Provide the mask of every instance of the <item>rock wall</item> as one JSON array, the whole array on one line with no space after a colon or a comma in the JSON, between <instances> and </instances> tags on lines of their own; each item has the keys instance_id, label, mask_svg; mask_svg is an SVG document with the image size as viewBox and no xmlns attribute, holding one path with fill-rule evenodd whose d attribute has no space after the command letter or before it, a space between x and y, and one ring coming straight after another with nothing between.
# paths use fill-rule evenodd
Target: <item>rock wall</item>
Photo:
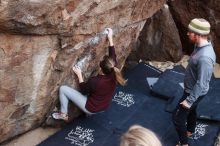
<instances>
[{"instance_id":1,"label":"rock wall","mask_svg":"<svg viewBox=\"0 0 220 146\"><path fill-rule=\"evenodd\" d=\"M170 0L169 3L172 14L178 28L183 46L183 50L188 53L191 53L193 47L192 44L189 44L188 41L186 34L187 32L187 27L191 19L196 18L204 18L210 22L211 24L211 36L216 54L217 56L217 60L219 63L220 59L220 1L218 0L190 0Z\"/></svg>"},{"instance_id":2,"label":"rock wall","mask_svg":"<svg viewBox=\"0 0 220 146\"><path fill-rule=\"evenodd\" d=\"M1 58L0 71L0 108L1 112L0 119L0 129L1 141L2 141L35 127L35 126L40 124L43 118L40 114L44 114L45 111L40 106L44 105L44 109L48 111L48 108L45 95L48 95L47 86L48 81L52 73L50 61L49 56L53 49L59 49L58 40L56 36L26 36L18 35L0 34L0 54Z\"/></svg>"},{"instance_id":3,"label":"rock wall","mask_svg":"<svg viewBox=\"0 0 220 146\"><path fill-rule=\"evenodd\" d=\"M47 113L54 108L58 97L57 92L60 85L65 84L77 88L77 79L75 75L71 73L71 66L78 63L82 68L85 79L97 73L98 63L102 57L107 53L107 44L106 39L102 32L107 27L112 27L115 33L114 39L119 62L119 67L123 67L126 58L134 47L140 32L145 24L146 19L150 17L160 9L165 4L166 0L157 0L153 1L149 0L133 0L129 1L125 0L43 0L0 0L0 84L0 108L1 112L0 119L0 143L4 141L38 126L44 121Z\"/></svg>"},{"instance_id":4,"label":"rock wall","mask_svg":"<svg viewBox=\"0 0 220 146\"><path fill-rule=\"evenodd\" d=\"M168 5L163 5L165 6L150 18L148 18L143 29L140 34L139 38L138 39L137 49L133 50L127 60L127 64L140 60L138 59L146 60L151 61L149 60L160 61L168 61L177 62L181 59L182 55L182 46L177 28L175 23L170 12Z\"/></svg>"}]
</instances>

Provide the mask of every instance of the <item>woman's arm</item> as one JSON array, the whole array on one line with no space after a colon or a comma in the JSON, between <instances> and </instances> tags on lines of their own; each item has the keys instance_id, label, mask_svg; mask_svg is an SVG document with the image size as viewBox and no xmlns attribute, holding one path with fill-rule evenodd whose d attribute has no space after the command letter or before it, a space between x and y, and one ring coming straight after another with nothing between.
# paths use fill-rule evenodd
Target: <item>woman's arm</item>
<instances>
[{"instance_id":1,"label":"woman's arm","mask_svg":"<svg viewBox=\"0 0 220 146\"><path fill-rule=\"evenodd\" d=\"M72 69L77 76L79 80L79 84L80 83L84 82L82 75L82 74L81 70L79 66L75 65L75 67L74 65Z\"/></svg>"},{"instance_id":2,"label":"woman's arm","mask_svg":"<svg viewBox=\"0 0 220 146\"><path fill-rule=\"evenodd\" d=\"M111 28L107 28L106 30L107 32L107 36L109 43L109 57L111 57L115 62L117 64L116 56L115 49L113 41L113 32Z\"/></svg>"},{"instance_id":3,"label":"woman's arm","mask_svg":"<svg viewBox=\"0 0 220 146\"><path fill-rule=\"evenodd\" d=\"M82 94L89 94L91 92L92 88L90 78L88 82L84 82L83 75L82 77L82 72L79 66L75 65L72 69L77 76L78 77L80 90Z\"/></svg>"},{"instance_id":4,"label":"woman's arm","mask_svg":"<svg viewBox=\"0 0 220 146\"><path fill-rule=\"evenodd\" d=\"M109 46L114 46L113 40L113 36L112 31L113 30L109 31L108 35L107 38L108 36Z\"/></svg>"}]
</instances>

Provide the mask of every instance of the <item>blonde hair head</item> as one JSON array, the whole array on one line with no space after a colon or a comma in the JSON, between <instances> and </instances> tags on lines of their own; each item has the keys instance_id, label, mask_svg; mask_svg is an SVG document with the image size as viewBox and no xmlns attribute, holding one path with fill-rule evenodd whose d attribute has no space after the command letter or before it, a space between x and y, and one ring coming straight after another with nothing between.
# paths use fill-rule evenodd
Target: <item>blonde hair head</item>
<instances>
[{"instance_id":1,"label":"blonde hair head","mask_svg":"<svg viewBox=\"0 0 220 146\"><path fill-rule=\"evenodd\" d=\"M121 142L120 146L162 146L161 142L159 140L155 134L151 131L150 130L143 127L139 125L132 125L127 132L123 134L121 138Z\"/></svg>"}]
</instances>

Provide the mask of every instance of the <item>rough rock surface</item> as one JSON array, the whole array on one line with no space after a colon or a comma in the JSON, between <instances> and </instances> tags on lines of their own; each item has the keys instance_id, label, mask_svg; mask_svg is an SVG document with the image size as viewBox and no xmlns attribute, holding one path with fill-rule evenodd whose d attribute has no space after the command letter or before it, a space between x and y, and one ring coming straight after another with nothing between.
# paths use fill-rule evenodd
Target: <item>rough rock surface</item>
<instances>
[{"instance_id":1,"label":"rough rock surface","mask_svg":"<svg viewBox=\"0 0 220 146\"><path fill-rule=\"evenodd\" d=\"M211 35L214 47L217 56L217 60L219 63L220 59L220 1L218 0L174 0L176 1L170 0L169 3L173 17L174 21L175 21L178 28L183 46L183 50L188 53L191 53L193 46L188 43L187 37L186 32L187 34L187 26L191 19L196 18L204 18L208 20L211 24L211 31L212 31Z\"/></svg>"},{"instance_id":2,"label":"rough rock surface","mask_svg":"<svg viewBox=\"0 0 220 146\"><path fill-rule=\"evenodd\" d=\"M53 36L26 36L16 35L0 34L0 54L1 58L0 71L0 108L1 112L0 119L0 129L1 141L21 133L35 127L37 125L39 125L43 118L44 112L48 110L48 97L44 97L49 94L47 90L48 88L48 81L52 73L49 56L53 49L58 49L59 46L57 37Z\"/></svg>"},{"instance_id":3,"label":"rough rock surface","mask_svg":"<svg viewBox=\"0 0 220 146\"><path fill-rule=\"evenodd\" d=\"M112 27L115 33L114 39L119 62L119 67L122 67L126 58L133 48L136 41L145 23L146 19L150 17L162 7L166 1L164 0L157 0L153 1L149 0L101 0L22 0L0 0L0 84L0 108L1 112L0 119L0 143L22 133L39 126L45 119L46 114L53 109L57 101L57 92L60 85L64 84L77 88L77 77L71 73L71 66L77 63L81 66L86 79L90 76L97 73L98 63L107 51L107 45L105 37L102 33L105 27Z\"/></svg>"},{"instance_id":4,"label":"rough rock surface","mask_svg":"<svg viewBox=\"0 0 220 146\"><path fill-rule=\"evenodd\" d=\"M143 29L140 34L139 39L139 43L136 50L132 50L132 52L128 58L128 60L127 58L128 63L135 60L137 61L140 59L144 60L165 61L169 61L176 62L180 60L182 56L182 46L176 26L170 13L168 5L163 5L165 6L150 18L148 18Z\"/></svg>"}]
</instances>

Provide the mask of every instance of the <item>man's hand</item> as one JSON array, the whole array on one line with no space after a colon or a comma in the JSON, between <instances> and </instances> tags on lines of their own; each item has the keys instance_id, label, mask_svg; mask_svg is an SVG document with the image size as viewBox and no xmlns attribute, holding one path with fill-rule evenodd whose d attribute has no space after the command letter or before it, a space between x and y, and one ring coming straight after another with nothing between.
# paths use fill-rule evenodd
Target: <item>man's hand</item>
<instances>
[{"instance_id":1,"label":"man's hand","mask_svg":"<svg viewBox=\"0 0 220 146\"><path fill-rule=\"evenodd\" d=\"M190 106L186 100L185 100L179 104L183 105L182 106L188 109L190 109Z\"/></svg>"}]
</instances>

